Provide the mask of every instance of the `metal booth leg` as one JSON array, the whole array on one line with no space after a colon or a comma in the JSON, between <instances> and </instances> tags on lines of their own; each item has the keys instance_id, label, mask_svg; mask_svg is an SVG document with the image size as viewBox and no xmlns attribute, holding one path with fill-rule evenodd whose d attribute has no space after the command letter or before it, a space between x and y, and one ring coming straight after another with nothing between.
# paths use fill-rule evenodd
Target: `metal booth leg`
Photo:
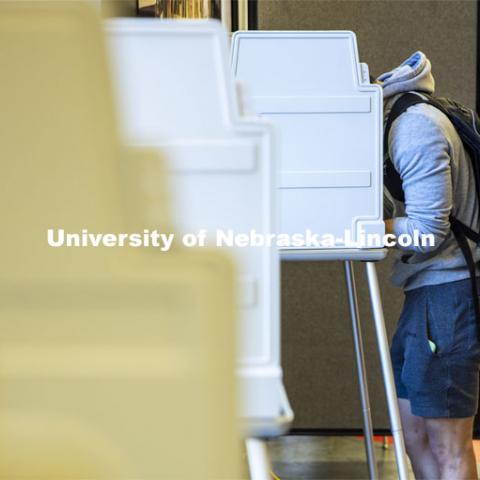
<instances>
[{"instance_id":1,"label":"metal booth leg","mask_svg":"<svg viewBox=\"0 0 480 480\"><path fill-rule=\"evenodd\" d=\"M351 319L358 378L362 408L363 422L363 429L365 445L369 474L369 479L378 479L378 474L374 446L373 429L366 371L362 336L359 313L356 287L355 282L353 264L351 261L345 261L344 264L350 314Z\"/></svg>"},{"instance_id":2,"label":"metal booth leg","mask_svg":"<svg viewBox=\"0 0 480 480\"><path fill-rule=\"evenodd\" d=\"M366 266L370 296L374 319L381 364L388 407L392 433L394 440L394 449L396 458L398 474L400 480L408 480L408 471L405 447L400 417L395 385L394 380L388 341L384 319L380 293L375 265L373 262L366 262Z\"/></svg>"},{"instance_id":3,"label":"metal booth leg","mask_svg":"<svg viewBox=\"0 0 480 480\"><path fill-rule=\"evenodd\" d=\"M264 440L256 438L248 438L246 441L246 449L251 480L271 480L271 466L266 442Z\"/></svg>"}]
</instances>

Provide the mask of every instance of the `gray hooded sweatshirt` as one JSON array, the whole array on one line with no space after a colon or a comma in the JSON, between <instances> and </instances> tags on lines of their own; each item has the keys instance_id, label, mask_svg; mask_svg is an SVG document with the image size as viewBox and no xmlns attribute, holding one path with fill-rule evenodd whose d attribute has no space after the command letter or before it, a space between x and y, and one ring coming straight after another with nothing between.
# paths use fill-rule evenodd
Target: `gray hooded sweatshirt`
<instances>
[{"instance_id":1,"label":"gray hooded sweatshirt","mask_svg":"<svg viewBox=\"0 0 480 480\"><path fill-rule=\"evenodd\" d=\"M479 232L478 203L476 199L474 178L469 158L454 127L445 115L431 105L419 104L411 107L394 122L390 132L388 145L390 158L402 178L405 197L405 203L393 201L393 208L393 231L396 236L406 233L412 235L416 229L420 234L433 234L436 245L428 247L417 246L401 247L394 265L391 277L393 283L408 290L427 285L441 284L468 278L469 274L464 258L450 229L449 217L450 213ZM398 67L377 77L383 84L385 118L389 113L393 104L402 93L412 91L433 94L435 85L430 62L422 52L416 52ZM471 243L475 260L480 260L480 248Z\"/></svg>"}]
</instances>

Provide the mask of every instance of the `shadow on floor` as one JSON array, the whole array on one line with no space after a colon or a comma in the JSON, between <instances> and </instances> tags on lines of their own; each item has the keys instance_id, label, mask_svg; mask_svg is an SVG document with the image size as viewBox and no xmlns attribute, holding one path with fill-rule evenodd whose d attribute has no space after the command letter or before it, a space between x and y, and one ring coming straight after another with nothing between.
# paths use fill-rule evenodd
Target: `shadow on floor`
<instances>
[{"instance_id":1,"label":"shadow on floor","mask_svg":"<svg viewBox=\"0 0 480 480\"><path fill-rule=\"evenodd\" d=\"M355 437L324 437L302 436L286 436L269 442L269 450L275 474L282 480L368 480L368 473L363 439ZM382 443L375 443L375 451L379 476L379 480L393 480L397 478L394 452L392 446L384 450ZM410 479L414 479L413 474Z\"/></svg>"}]
</instances>

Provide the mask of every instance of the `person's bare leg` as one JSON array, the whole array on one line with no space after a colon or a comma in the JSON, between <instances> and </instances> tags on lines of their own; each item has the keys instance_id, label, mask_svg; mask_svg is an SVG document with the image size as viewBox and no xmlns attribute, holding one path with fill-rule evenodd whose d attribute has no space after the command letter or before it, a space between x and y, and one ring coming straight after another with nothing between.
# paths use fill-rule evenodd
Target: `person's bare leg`
<instances>
[{"instance_id":1,"label":"person's bare leg","mask_svg":"<svg viewBox=\"0 0 480 480\"><path fill-rule=\"evenodd\" d=\"M399 406L403 431L404 432L406 449L409 457L416 480L438 480L440 477L440 471L439 466L430 448L428 435L426 429L424 418L416 416L411 413L410 400L399 398Z\"/></svg>"},{"instance_id":2,"label":"person's bare leg","mask_svg":"<svg viewBox=\"0 0 480 480\"><path fill-rule=\"evenodd\" d=\"M472 439L473 425L473 417L467 418L425 418L425 426L427 433L431 450L440 468L440 474L439 479L444 480L468 480L477 479L477 471Z\"/></svg>"}]
</instances>

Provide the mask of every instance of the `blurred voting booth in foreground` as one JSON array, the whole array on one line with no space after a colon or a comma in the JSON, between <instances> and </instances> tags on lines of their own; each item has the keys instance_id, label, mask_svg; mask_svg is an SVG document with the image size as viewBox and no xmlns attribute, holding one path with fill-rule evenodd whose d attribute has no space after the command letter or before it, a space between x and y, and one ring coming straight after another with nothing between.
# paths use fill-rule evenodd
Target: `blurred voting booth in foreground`
<instances>
[{"instance_id":1,"label":"blurred voting booth in foreground","mask_svg":"<svg viewBox=\"0 0 480 480\"><path fill-rule=\"evenodd\" d=\"M280 231L292 235L309 231L319 235L317 243L290 244L280 251L283 260L314 260L318 261L341 260L345 261L345 274L361 398L366 451L370 478L378 478L362 336L352 260L361 260L366 262L369 289L392 431L394 437L398 473L401 480L408 479L406 457L379 288L374 261L385 258L383 210L383 154L382 149L383 115L381 86L369 84L368 66L359 62L356 38L353 32L327 31L244 31L233 35L231 63L235 77L248 87L252 109L276 128L278 143L275 150L279 156Z\"/></svg>"},{"instance_id":2,"label":"blurred voting booth in foreground","mask_svg":"<svg viewBox=\"0 0 480 480\"><path fill-rule=\"evenodd\" d=\"M228 63L228 43L225 31L217 21L190 22L122 19L108 22L107 26L113 70L125 137L131 145L147 146L163 152L167 160L172 193L174 221L180 232L196 232L206 229L209 245L216 246L216 230L246 234L252 229L261 234L276 232L276 179L275 159L272 154L272 134L267 125L255 119L241 118L235 87ZM276 246L232 248L239 268L239 338L238 372L241 392L241 415L247 437L267 437L285 432L290 425L292 414L284 389L280 364L279 255Z\"/></svg>"},{"instance_id":3,"label":"blurred voting booth in foreground","mask_svg":"<svg viewBox=\"0 0 480 480\"><path fill-rule=\"evenodd\" d=\"M4 135L0 144L2 171L0 192L3 228L0 281L0 391L0 478L10 480L30 478L54 480L77 479L212 479L239 478L234 341L235 303L235 272L232 262L219 252L179 249L166 256L153 249L51 247L47 243L47 230L51 228L74 232L110 233L129 232L129 217L140 189L130 165L153 161L159 179L164 165L156 152L123 152L117 135L101 29L95 14L83 6L66 2L45 4L0 4L0 59L3 71L0 81L0 128ZM156 187L165 188L160 180Z\"/></svg>"}]
</instances>

